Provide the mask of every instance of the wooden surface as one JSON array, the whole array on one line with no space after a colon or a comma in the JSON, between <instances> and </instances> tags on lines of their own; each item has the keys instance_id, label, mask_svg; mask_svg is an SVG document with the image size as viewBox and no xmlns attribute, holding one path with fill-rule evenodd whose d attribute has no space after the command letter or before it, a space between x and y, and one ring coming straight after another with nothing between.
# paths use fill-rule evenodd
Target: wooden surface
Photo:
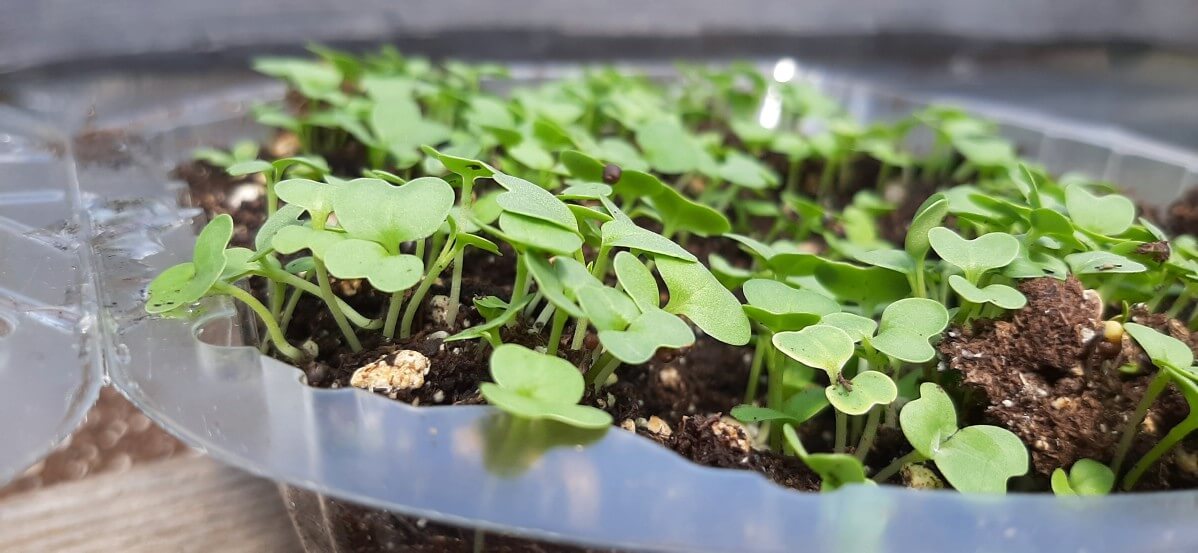
<instances>
[{"instance_id":1,"label":"wooden surface","mask_svg":"<svg viewBox=\"0 0 1198 553\"><path fill-rule=\"evenodd\" d=\"M274 483L254 477L201 456L186 456L144 465L125 472L97 476L13 496L0 502L0 552L78 553L89 552L159 553L178 552L265 553L302 551Z\"/></svg>"}]
</instances>

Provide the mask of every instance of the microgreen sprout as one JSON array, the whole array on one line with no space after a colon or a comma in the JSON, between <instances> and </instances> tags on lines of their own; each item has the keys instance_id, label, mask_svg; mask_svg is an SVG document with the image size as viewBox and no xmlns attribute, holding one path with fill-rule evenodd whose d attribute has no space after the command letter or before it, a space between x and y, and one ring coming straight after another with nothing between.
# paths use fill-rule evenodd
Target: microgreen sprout
<instances>
[{"instance_id":1,"label":"microgreen sprout","mask_svg":"<svg viewBox=\"0 0 1198 553\"><path fill-rule=\"evenodd\" d=\"M965 492L1004 493L1009 478L1026 474L1029 464L1028 452L1018 437L1009 431L996 426L978 425L959 428L953 402L941 387L933 383L925 383L920 386L920 398L906 404L900 413L900 421L903 432L914 449L911 453L897 459L873 477L877 481L885 481L908 463L930 459L955 489Z\"/></svg>"},{"instance_id":2,"label":"microgreen sprout","mask_svg":"<svg viewBox=\"0 0 1198 553\"><path fill-rule=\"evenodd\" d=\"M227 215L221 215L209 222L197 237L192 261L169 267L149 284L146 311L152 314L165 313L185 307L209 295L227 295L245 304L263 321L277 349L293 361L300 362L308 357L305 353L287 342L277 321L269 309L250 294L235 285L222 279L228 260L225 248L233 234L233 219Z\"/></svg>"},{"instance_id":3,"label":"microgreen sprout","mask_svg":"<svg viewBox=\"0 0 1198 553\"><path fill-rule=\"evenodd\" d=\"M608 413L593 407L577 405L584 393L584 382L577 369L564 360L536 352L515 344L505 344L496 348L490 359L491 373L494 383L482 383L479 390L488 402L515 417L530 419L549 419L582 428L604 428L611 425L612 419Z\"/></svg>"},{"instance_id":4,"label":"microgreen sprout","mask_svg":"<svg viewBox=\"0 0 1198 553\"><path fill-rule=\"evenodd\" d=\"M1115 474L1109 467L1092 459L1080 459L1072 465L1067 472L1063 467L1055 469L1051 477L1051 486L1054 494L1064 496L1080 496L1105 495L1111 492L1115 484Z\"/></svg>"}]
</instances>

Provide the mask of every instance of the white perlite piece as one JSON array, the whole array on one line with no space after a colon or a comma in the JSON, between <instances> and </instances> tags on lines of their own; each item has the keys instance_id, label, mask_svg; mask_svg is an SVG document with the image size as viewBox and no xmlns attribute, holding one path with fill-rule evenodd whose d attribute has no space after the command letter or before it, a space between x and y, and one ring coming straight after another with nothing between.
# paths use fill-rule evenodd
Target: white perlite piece
<instances>
[{"instance_id":1,"label":"white perlite piece","mask_svg":"<svg viewBox=\"0 0 1198 553\"><path fill-rule=\"evenodd\" d=\"M429 316L430 320L434 325L441 326L449 326L449 322L447 321L449 300L448 296L442 295L434 295L429 301Z\"/></svg>"},{"instance_id":2,"label":"white perlite piece","mask_svg":"<svg viewBox=\"0 0 1198 553\"><path fill-rule=\"evenodd\" d=\"M419 389L424 383L424 378L430 370L430 360L419 352L411 350L402 350L381 357L377 360L356 370L351 378L350 384L355 387L386 394L401 390Z\"/></svg>"},{"instance_id":3,"label":"white perlite piece","mask_svg":"<svg viewBox=\"0 0 1198 553\"><path fill-rule=\"evenodd\" d=\"M737 421L728 419L723 417L711 426L712 433L727 444L744 453L748 453L751 448L751 442L743 425Z\"/></svg>"}]
</instances>

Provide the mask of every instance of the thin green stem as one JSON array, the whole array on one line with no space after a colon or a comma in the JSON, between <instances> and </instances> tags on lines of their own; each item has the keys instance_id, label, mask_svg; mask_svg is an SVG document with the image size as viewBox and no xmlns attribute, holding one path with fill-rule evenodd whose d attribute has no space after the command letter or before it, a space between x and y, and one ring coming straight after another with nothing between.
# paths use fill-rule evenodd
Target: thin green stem
<instances>
[{"instance_id":1,"label":"thin green stem","mask_svg":"<svg viewBox=\"0 0 1198 553\"><path fill-rule=\"evenodd\" d=\"M278 351L296 363L304 362L306 356L302 351L287 342L282 330L268 308L250 294L239 287L218 281L212 288L216 291L230 296L240 301L256 313L266 327L268 332Z\"/></svg>"},{"instance_id":2,"label":"thin green stem","mask_svg":"<svg viewBox=\"0 0 1198 553\"><path fill-rule=\"evenodd\" d=\"M860 460L864 460L872 446L877 434L877 431L883 410L875 405L869 412L867 416L864 430L854 455Z\"/></svg>"},{"instance_id":3,"label":"thin green stem","mask_svg":"<svg viewBox=\"0 0 1198 553\"><path fill-rule=\"evenodd\" d=\"M569 317L563 310L555 310L553 317L553 321L550 334L548 340L546 351L547 355L556 355L560 344L565 325Z\"/></svg>"},{"instance_id":4,"label":"thin green stem","mask_svg":"<svg viewBox=\"0 0 1198 553\"><path fill-rule=\"evenodd\" d=\"M404 299L404 291L400 290L391 294L388 304L388 309L385 318L383 329L384 336L389 340L394 338L396 326Z\"/></svg>"},{"instance_id":5,"label":"thin green stem","mask_svg":"<svg viewBox=\"0 0 1198 553\"><path fill-rule=\"evenodd\" d=\"M1145 303L1149 312L1156 312L1162 302L1171 292L1171 286L1164 285Z\"/></svg>"},{"instance_id":6,"label":"thin green stem","mask_svg":"<svg viewBox=\"0 0 1198 553\"><path fill-rule=\"evenodd\" d=\"M600 360L596 361L588 372L588 378L594 389L598 391L621 364L620 360L609 353L604 353Z\"/></svg>"},{"instance_id":7,"label":"thin green stem","mask_svg":"<svg viewBox=\"0 0 1198 553\"><path fill-rule=\"evenodd\" d=\"M1198 429L1198 412L1192 412L1185 419L1170 430L1165 437L1143 456L1130 470L1122 482L1122 488L1126 491L1130 491L1136 484L1144 472L1181 441L1193 432Z\"/></svg>"},{"instance_id":8,"label":"thin green stem","mask_svg":"<svg viewBox=\"0 0 1198 553\"><path fill-rule=\"evenodd\" d=\"M296 288L291 291L289 298L288 298L280 319L280 325L283 331L285 332L289 325L291 319L302 295L303 291L298 288Z\"/></svg>"},{"instance_id":9,"label":"thin green stem","mask_svg":"<svg viewBox=\"0 0 1198 553\"><path fill-rule=\"evenodd\" d=\"M872 478L875 482L880 483L885 482L900 471L904 467L909 464L923 460L923 456L915 449L909 453L896 459L880 471Z\"/></svg>"},{"instance_id":10,"label":"thin green stem","mask_svg":"<svg viewBox=\"0 0 1198 553\"><path fill-rule=\"evenodd\" d=\"M540 313L535 319L534 324L537 328L543 328L548 322L551 316L552 316L558 311L557 307L550 302L546 302L544 307Z\"/></svg>"},{"instance_id":11,"label":"thin green stem","mask_svg":"<svg viewBox=\"0 0 1198 553\"><path fill-rule=\"evenodd\" d=\"M748 404L753 402L757 396L757 392L760 379L760 375L767 349L768 339L764 336L758 336L756 342L744 399L744 403Z\"/></svg>"},{"instance_id":12,"label":"thin green stem","mask_svg":"<svg viewBox=\"0 0 1198 553\"><path fill-rule=\"evenodd\" d=\"M916 297L923 298L927 298L927 293L925 269L926 260L922 257L915 260L915 265L914 269L915 277L915 285L914 290Z\"/></svg>"},{"instance_id":13,"label":"thin green stem","mask_svg":"<svg viewBox=\"0 0 1198 553\"><path fill-rule=\"evenodd\" d=\"M576 351L582 348L587 333L588 321L586 318L577 318L570 346L570 349Z\"/></svg>"},{"instance_id":14,"label":"thin green stem","mask_svg":"<svg viewBox=\"0 0 1198 553\"><path fill-rule=\"evenodd\" d=\"M436 261L425 275L410 299L406 308L403 313L399 334L399 339L405 339L411 336L411 327L416 314L425 296L432 285L452 260L453 250L456 245L456 239L447 239Z\"/></svg>"},{"instance_id":15,"label":"thin green stem","mask_svg":"<svg viewBox=\"0 0 1198 553\"><path fill-rule=\"evenodd\" d=\"M465 248L459 248L454 255L450 294L446 311L446 321L450 330L454 330L456 325L456 320L459 309L461 286L464 262L464 252Z\"/></svg>"},{"instance_id":16,"label":"thin green stem","mask_svg":"<svg viewBox=\"0 0 1198 553\"><path fill-rule=\"evenodd\" d=\"M834 453L842 453L846 450L847 434L847 428L848 416L843 412L839 410L835 410L835 430Z\"/></svg>"},{"instance_id":17,"label":"thin green stem","mask_svg":"<svg viewBox=\"0 0 1198 553\"><path fill-rule=\"evenodd\" d=\"M785 400L784 393L784 364L783 355L780 351L772 347L772 343L767 345L767 407L781 411ZM772 450L781 451L783 436L779 425L771 425L769 438Z\"/></svg>"},{"instance_id":18,"label":"thin green stem","mask_svg":"<svg viewBox=\"0 0 1198 553\"><path fill-rule=\"evenodd\" d=\"M353 329L349 324L332 289L328 273L322 260L313 258L319 286L321 291L321 295L333 316L338 327L346 339L352 351L357 352L361 351L362 347Z\"/></svg>"},{"instance_id":19,"label":"thin green stem","mask_svg":"<svg viewBox=\"0 0 1198 553\"><path fill-rule=\"evenodd\" d=\"M511 295L509 301L508 309L519 309L517 307L527 294L530 282L527 265L522 258L522 254L517 253L516 266L516 273ZM514 326L518 319L513 317L507 326Z\"/></svg>"},{"instance_id":20,"label":"thin green stem","mask_svg":"<svg viewBox=\"0 0 1198 553\"><path fill-rule=\"evenodd\" d=\"M269 171L263 173L266 180L267 208L267 217L272 215L278 210L278 197L275 189L275 185L282 176L276 174L276 170L272 167Z\"/></svg>"},{"instance_id":21,"label":"thin green stem","mask_svg":"<svg viewBox=\"0 0 1198 553\"><path fill-rule=\"evenodd\" d=\"M1151 406L1166 387L1170 379L1167 370L1158 370L1158 372L1150 382L1133 415L1128 421L1122 432L1120 441L1111 465L1112 471L1117 475L1120 471L1140 426Z\"/></svg>"},{"instance_id":22,"label":"thin green stem","mask_svg":"<svg viewBox=\"0 0 1198 553\"><path fill-rule=\"evenodd\" d=\"M269 270L263 275L268 278L291 286L304 292L323 299L321 290L318 285L285 271L275 270ZM336 297L336 303L351 323L360 328L369 329L381 328L382 321L375 319L370 319L362 315L340 297Z\"/></svg>"},{"instance_id":23,"label":"thin green stem","mask_svg":"<svg viewBox=\"0 0 1198 553\"><path fill-rule=\"evenodd\" d=\"M1193 298L1189 288L1183 288L1182 292L1178 296L1165 314L1171 318L1175 318L1183 311L1184 307L1190 304Z\"/></svg>"}]
</instances>

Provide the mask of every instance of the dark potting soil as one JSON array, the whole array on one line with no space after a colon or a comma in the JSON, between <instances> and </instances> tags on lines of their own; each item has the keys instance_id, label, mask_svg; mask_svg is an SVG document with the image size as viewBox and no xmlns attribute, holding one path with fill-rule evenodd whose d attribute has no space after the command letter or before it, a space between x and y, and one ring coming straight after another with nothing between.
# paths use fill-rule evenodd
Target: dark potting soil
<instances>
[{"instance_id":1,"label":"dark potting soil","mask_svg":"<svg viewBox=\"0 0 1198 553\"><path fill-rule=\"evenodd\" d=\"M1117 345L1104 339L1102 327L1102 304L1095 296L1087 297L1077 279L1041 278L1022 282L1019 287L1029 303L1006 320L980 321L971 327L952 327L938 347L949 369L960 372L960 385L970 401L962 407L963 418L969 423L997 424L1016 433L1029 447L1034 474L1046 478L1056 467L1069 466L1081 458L1110 462L1127 420L1131 417L1155 370L1126 333ZM1181 395L1171 388L1153 405L1127 459L1133 460L1148 450L1168 429L1185 417L1189 409ZM1173 454L1157 464L1141 482L1140 489L1189 487L1198 483L1198 473L1188 472ZM1184 326L1163 316L1137 313L1132 320L1165 331L1195 347L1196 343ZM1124 364L1140 366L1140 373L1129 375L1119 369Z\"/></svg>"}]
</instances>

